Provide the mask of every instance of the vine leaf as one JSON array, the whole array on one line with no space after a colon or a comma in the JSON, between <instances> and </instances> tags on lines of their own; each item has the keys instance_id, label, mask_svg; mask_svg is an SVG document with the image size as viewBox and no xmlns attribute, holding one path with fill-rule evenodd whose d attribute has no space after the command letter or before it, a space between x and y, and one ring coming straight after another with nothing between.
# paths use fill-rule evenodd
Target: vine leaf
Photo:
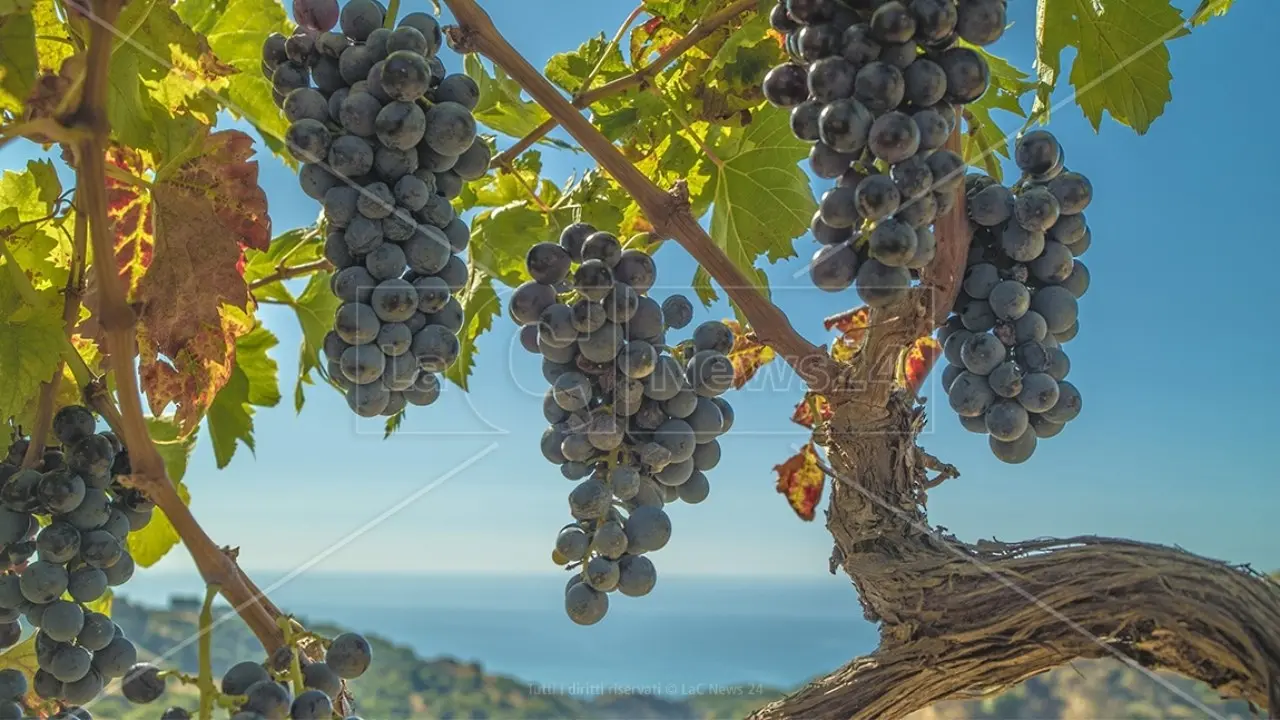
<instances>
[{"instance_id":1,"label":"vine leaf","mask_svg":"<svg viewBox=\"0 0 1280 720\"><path fill-rule=\"evenodd\" d=\"M914 394L918 394L925 380L943 351L941 345L934 337L920 337L908 348L904 352L902 360L898 370L897 382Z\"/></svg>"},{"instance_id":2,"label":"vine leaf","mask_svg":"<svg viewBox=\"0 0 1280 720\"><path fill-rule=\"evenodd\" d=\"M49 302L33 305L25 301L12 268L0 266L0 339L0 379L0 418L6 418L21 412L31 398L38 394L41 383L49 378L59 358L63 342L63 332L60 309L54 301L54 292L45 293ZM14 214L11 210L0 214L0 220Z\"/></svg>"},{"instance_id":3,"label":"vine leaf","mask_svg":"<svg viewBox=\"0 0 1280 720\"><path fill-rule=\"evenodd\" d=\"M23 101L29 94L35 82L37 70L37 62L34 21L29 13L0 16L0 109L20 114L23 106Z\"/></svg>"},{"instance_id":4,"label":"vine leaf","mask_svg":"<svg viewBox=\"0 0 1280 720\"><path fill-rule=\"evenodd\" d=\"M1095 3L1090 0L1038 0L1036 29L1037 47L1036 67L1041 81L1034 110L1038 114L1049 105L1049 96L1061 71L1061 54L1067 45L1077 48L1069 79L1076 92L1075 100L1096 131L1100 128L1103 112L1107 112L1118 122L1144 135L1170 100L1172 76L1167 41L1187 33L1181 13L1167 0L1107 0Z\"/></svg>"},{"instance_id":5,"label":"vine leaf","mask_svg":"<svg viewBox=\"0 0 1280 720\"><path fill-rule=\"evenodd\" d=\"M0 669L12 669L19 670L30 682L39 667L35 645L37 633L32 631L26 639L7 649L0 656ZM29 689L24 699L27 708L32 709L40 708L47 702L34 693L34 689Z\"/></svg>"},{"instance_id":6,"label":"vine leaf","mask_svg":"<svg viewBox=\"0 0 1280 720\"><path fill-rule=\"evenodd\" d=\"M61 193L61 185L49 161L29 161L24 172L6 171L0 179L0 207L11 210L8 221L0 215L0 233L9 250L34 287L42 292L52 287L63 288L67 275L66 262L59 264L56 259L63 247L70 248L54 225L62 219L44 220L53 212L57 199Z\"/></svg>"},{"instance_id":7,"label":"vine leaf","mask_svg":"<svg viewBox=\"0 0 1280 720\"><path fill-rule=\"evenodd\" d=\"M465 391L469 389L468 379L474 368L477 351L476 342L479 336L492 328L493 319L501 313L501 303L492 285L490 277L482 270L472 267L468 284L460 298L464 313L464 323L458 335L461 347L457 360L445 371L445 377Z\"/></svg>"},{"instance_id":8,"label":"vine leaf","mask_svg":"<svg viewBox=\"0 0 1280 720\"><path fill-rule=\"evenodd\" d=\"M289 25L282 4L275 0L180 0L175 7L176 13L196 31L203 34L219 60L237 70L220 94L227 102L225 107L235 115L251 122L275 153L291 165L296 163L284 150L282 140L289 124L271 99L271 82L261 73L262 39L274 31L289 33Z\"/></svg>"},{"instance_id":9,"label":"vine leaf","mask_svg":"<svg viewBox=\"0 0 1280 720\"><path fill-rule=\"evenodd\" d=\"M821 499L825 484L825 475L818 465L818 456L814 445L811 440L796 454L774 468L777 478L776 490L786 497L788 503L800 518L805 521L813 521L816 508Z\"/></svg>"},{"instance_id":10,"label":"vine leaf","mask_svg":"<svg viewBox=\"0 0 1280 720\"><path fill-rule=\"evenodd\" d=\"M791 133L787 114L781 110L761 109L749 127L724 131L713 147L720 164L712 163L714 199L710 229L711 238L741 270L757 280L761 288L767 288L767 278L754 265L757 258L763 255L772 263L795 256L791 241L806 232L816 207L808 178L797 165L808 153L808 146Z\"/></svg>"},{"instance_id":11,"label":"vine leaf","mask_svg":"<svg viewBox=\"0 0 1280 720\"><path fill-rule=\"evenodd\" d=\"M299 361L299 374L295 387L295 409L300 412L305 401L303 384L312 384L311 373L315 369L323 378L328 379L326 367L320 358L324 340L332 325L333 318L341 302L330 290L330 280L332 273L325 271L314 274L301 294L291 304L297 315L302 332L302 337Z\"/></svg>"},{"instance_id":12,"label":"vine leaf","mask_svg":"<svg viewBox=\"0 0 1280 720\"><path fill-rule=\"evenodd\" d=\"M1191 20L1192 27L1199 27L1215 17L1221 17L1226 15L1233 5L1234 0L1201 0L1199 5L1192 15Z\"/></svg>"},{"instance_id":13,"label":"vine leaf","mask_svg":"<svg viewBox=\"0 0 1280 720\"><path fill-rule=\"evenodd\" d=\"M538 103L522 99L520 85L509 77L501 68L494 67L494 74L490 75L487 69L477 54L468 54L464 61L464 72L476 82L479 88L480 102L473 111L476 121L489 128L510 137L524 137L550 117ZM556 140L553 144L563 147L571 146Z\"/></svg>"},{"instance_id":14,"label":"vine leaf","mask_svg":"<svg viewBox=\"0 0 1280 720\"><path fill-rule=\"evenodd\" d=\"M185 505L190 503L190 494L182 481L190 455L196 443L197 432L185 433L173 417L148 417L147 421L149 433L165 465L166 473ZM151 567L179 542L179 536L169 520L160 509L156 507L151 521L141 530L129 533L127 539L128 551L138 565L142 567Z\"/></svg>"},{"instance_id":15,"label":"vine leaf","mask_svg":"<svg viewBox=\"0 0 1280 720\"><path fill-rule=\"evenodd\" d=\"M983 49L962 43L980 53L988 65L991 81L988 89L979 100L963 107L969 130L963 137L963 154L966 164L983 166L988 175L998 180L1003 178L1002 166L996 154L1009 158L1009 145L1007 135L991 117L992 110L1001 110L1022 118L1028 116L1021 104L1021 97L1036 88L1036 84L1030 81L1029 76L1003 58L990 54Z\"/></svg>"},{"instance_id":16,"label":"vine leaf","mask_svg":"<svg viewBox=\"0 0 1280 720\"><path fill-rule=\"evenodd\" d=\"M154 210L149 194L135 186L108 176L106 180L109 216L115 229L115 257L120 277L131 297L136 290L138 283L150 264L155 245ZM139 177L150 170L149 164L139 151L113 144L108 150L106 160L109 164Z\"/></svg>"},{"instance_id":17,"label":"vine leaf","mask_svg":"<svg viewBox=\"0 0 1280 720\"><path fill-rule=\"evenodd\" d=\"M280 400L277 363L267 353L278 344L277 337L260 324L250 332L238 338L235 343L235 365L226 384L218 392L208 409L206 422L218 469L227 467L241 441L253 453L255 449L253 418L255 407L274 407Z\"/></svg>"},{"instance_id":18,"label":"vine leaf","mask_svg":"<svg viewBox=\"0 0 1280 720\"><path fill-rule=\"evenodd\" d=\"M726 319L721 321L734 332L734 343L728 355L734 369L733 389L740 389L753 378L762 367L775 359L776 355L774 350L760 341L755 333L738 321Z\"/></svg>"},{"instance_id":19,"label":"vine leaf","mask_svg":"<svg viewBox=\"0 0 1280 720\"><path fill-rule=\"evenodd\" d=\"M827 318L823 323L827 330L836 330L840 333L832 343L830 353L834 360L845 363L850 363L864 345L871 312L867 306L862 306L856 309Z\"/></svg>"},{"instance_id":20,"label":"vine leaf","mask_svg":"<svg viewBox=\"0 0 1280 720\"><path fill-rule=\"evenodd\" d=\"M235 339L252 329L252 322L238 310L248 309L249 293L242 274L243 248L265 249L271 236L265 193L258 185L258 163L247 160L252 152L252 139L239 131L224 131L205 136L201 155L184 162L153 186L156 235L154 257L138 285L140 374L153 414L159 414L171 401L178 406L177 421L190 431L231 375Z\"/></svg>"},{"instance_id":21,"label":"vine leaf","mask_svg":"<svg viewBox=\"0 0 1280 720\"><path fill-rule=\"evenodd\" d=\"M795 423L812 430L816 423L829 421L833 416L833 411L831 405L824 396L808 391L803 399L796 404L791 420ZM815 410L817 417L815 421Z\"/></svg>"},{"instance_id":22,"label":"vine leaf","mask_svg":"<svg viewBox=\"0 0 1280 720\"><path fill-rule=\"evenodd\" d=\"M543 72L546 78L571 95L585 91L584 82L593 69L599 64L599 69L593 79L593 84L603 84L629 74L630 71L617 45L613 47L602 33L594 37L590 38L573 51L558 53L549 59ZM606 48L611 52L606 56Z\"/></svg>"}]
</instances>

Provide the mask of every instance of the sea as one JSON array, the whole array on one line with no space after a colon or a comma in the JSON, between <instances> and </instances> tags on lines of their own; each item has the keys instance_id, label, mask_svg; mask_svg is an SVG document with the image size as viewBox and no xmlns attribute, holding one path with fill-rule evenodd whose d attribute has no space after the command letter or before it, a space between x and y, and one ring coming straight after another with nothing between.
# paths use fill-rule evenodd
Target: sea
<instances>
[{"instance_id":1,"label":"sea","mask_svg":"<svg viewBox=\"0 0 1280 720\"><path fill-rule=\"evenodd\" d=\"M854 657L872 650L878 641L875 627L863 619L857 596L846 577L807 579L662 577L650 595L635 599L611 593L609 614L596 626L579 627L566 618L562 605L565 576L554 572L538 576L309 574L292 577L254 572L254 580L281 608L310 622L328 622L412 647L422 658L448 657L482 664L487 673L513 676L529 683L533 691L586 695L625 692L678 696L709 692L739 684L787 689L836 669ZM162 608L174 594L191 597L202 593L196 576L139 572L120 593L131 601Z\"/></svg>"}]
</instances>

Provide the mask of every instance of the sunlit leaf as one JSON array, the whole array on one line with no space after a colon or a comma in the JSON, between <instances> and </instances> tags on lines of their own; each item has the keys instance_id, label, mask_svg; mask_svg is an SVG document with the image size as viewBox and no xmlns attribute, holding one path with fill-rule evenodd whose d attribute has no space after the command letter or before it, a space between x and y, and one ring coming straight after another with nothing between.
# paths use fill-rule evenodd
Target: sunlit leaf
<instances>
[{"instance_id":1,"label":"sunlit leaf","mask_svg":"<svg viewBox=\"0 0 1280 720\"><path fill-rule=\"evenodd\" d=\"M807 428L813 429L816 423L829 421L834 414L830 404L824 396L809 391L795 406L791 420L795 423ZM815 423L815 412L817 416Z\"/></svg>"},{"instance_id":2,"label":"sunlit leaf","mask_svg":"<svg viewBox=\"0 0 1280 720\"><path fill-rule=\"evenodd\" d=\"M762 367L775 359L775 350L763 343L755 333L738 321L725 319L721 321L734 332L734 343L728 354L734 368L733 389L740 389L753 378Z\"/></svg>"},{"instance_id":3,"label":"sunlit leaf","mask_svg":"<svg viewBox=\"0 0 1280 720\"><path fill-rule=\"evenodd\" d=\"M810 441L796 454L780 465L773 467L777 477L776 488L779 493L784 495L789 505L802 520L809 521L814 520L816 508L821 499L825 484L825 475L818 465L818 457L814 444Z\"/></svg>"},{"instance_id":4,"label":"sunlit leaf","mask_svg":"<svg viewBox=\"0 0 1280 720\"><path fill-rule=\"evenodd\" d=\"M914 394L919 392L925 379L942 353L942 347L934 337L923 337L917 339L911 346L903 351L903 356L898 371L897 383Z\"/></svg>"},{"instance_id":5,"label":"sunlit leaf","mask_svg":"<svg viewBox=\"0 0 1280 720\"><path fill-rule=\"evenodd\" d=\"M1215 17L1221 17L1226 15L1233 5L1234 0L1201 0L1200 4L1192 14L1191 25L1195 27L1201 26Z\"/></svg>"},{"instance_id":6,"label":"sunlit leaf","mask_svg":"<svg viewBox=\"0 0 1280 720\"><path fill-rule=\"evenodd\" d=\"M20 113L25 99L30 93L36 78L37 64L34 23L30 14L23 13L0 16L0 109Z\"/></svg>"},{"instance_id":7,"label":"sunlit leaf","mask_svg":"<svg viewBox=\"0 0 1280 720\"><path fill-rule=\"evenodd\" d=\"M1069 79L1075 90L1074 98L1096 131L1100 126L1103 113L1107 112L1118 122L1143 135L1171 99L1171 75L1167 41L1187 32L1181 12L1167 0L1038 0L1036 34L1037 44L1036 66L1042 85L1037 94L1036 113L1048 107L1051 91L1061 70L1061 53L1068 45L1077 48Z\"/></svg>"},{"instance_id":8,"label":"sunlit leaf","mask_svg":"<svg viewBox=\"0 0 1280 720\"><path fill-rule=\"evenodd\" d=\"M323 377L327 377L326 367L321 358L324 339L331 328L334 315L341 302L330 290L330 280L332 273L325 271L312 276L304 290L291 304L297 315L302 332L302 339L299 357L299 374L294 393L295 409L300 411L305 401L303 385L312 383L311 372L316 370Z\"/></svg>"},{"instance_id":9,"label":"sunlit leaf","mask_svg":"<svg viewBox=\"0 0 1280 720\"><path fill-rule=\"evenodd\" d=\"M468 54L464 62L465 73L475 80L480 90L480 101L473 113L477 121L487 127L509 136L520 137L527 135L550 116L536 103L522 98L520 85L507 76L501 68L496 68L491 76L477 54Z\"/></svg>"}]
</instances>

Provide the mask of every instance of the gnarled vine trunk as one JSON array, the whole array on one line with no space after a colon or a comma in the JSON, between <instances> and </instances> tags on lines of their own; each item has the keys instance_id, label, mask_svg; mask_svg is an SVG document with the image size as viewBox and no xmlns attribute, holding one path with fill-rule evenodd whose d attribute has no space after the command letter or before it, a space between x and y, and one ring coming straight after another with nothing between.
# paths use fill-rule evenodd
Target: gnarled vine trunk
<instances>
[{"instance_id":1,"label":"gnarled vine trunk","mask_svg":"<svg viewBox=\"0 0 1280 720\"><path fill-rule=\"evenodd\" d=\"M935 313L920 294L892 312L873 315L870 336L852 376L860 378L818 439L827 447L834 479L827 525L835 541L834 561L854 580L866 618L881 624L881 645L875 651L755 713L754 718L898 718L942 700L967 698L996 692L1077 658L1115 657L1151 670L1169 670L1203 681L1223 694L1277 710L1269 695L1280 691L1280 585L1253 571L1202 558L1177 549L1097 536L970 545L927 525L928 457L916 446L925 411L903 391L882 380L905 339L917 337Z\"/></svg>"}]
</instances>

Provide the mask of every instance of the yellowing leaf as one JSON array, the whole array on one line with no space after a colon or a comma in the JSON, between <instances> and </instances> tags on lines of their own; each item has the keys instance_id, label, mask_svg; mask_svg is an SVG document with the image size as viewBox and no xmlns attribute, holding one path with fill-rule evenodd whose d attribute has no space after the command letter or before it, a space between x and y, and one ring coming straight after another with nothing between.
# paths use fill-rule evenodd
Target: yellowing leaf
<instances>
[{"instance_id":1,"label":"yellowing leaf","mask_svg":"<svg viewBox=\"0 0 1280 720\"><path fill-rule=\"evenodd\" d=\"M243 247L265 248L271 236L265 196L257 181L257 163L247 160L252 152L251 138L237 131L224 131L204 137L202 154L183 163L152 187L156 210L156 241L154 257L138 285L140 373L154 413L159 414L169 402L178 402L178 421L189 431L230 376L235 340L254 325L241 311L249 306L249 291L242 275Z\"/></svg>"},{"instance_id":2,"label":"yellowing leaf","mask_svg":"<svg viewBox=\"0 0 1280 720\"><path fill-rule=\"evenodd\" d=\"M741 389L765 365L774 360L775 352L772 348L762 343L754 332L737 321L727 319L722 321L734 332L734 343L728 355L734 367L733 389Z\"/></svg>"},{"instance_id":3,"label":"yellowing leaf","mask_svg":"<svg viewBox=\"0 0 1280 720\"><path fill-rule=\"evenodd\" d=\"M829 402L823 396L808 391L803 399L796 404L791 420L795 423L807 428L813 429L817 423L829 421L833 415L833 411ZM815 409L817 417L815 422Z\"/></svg>"},{"instance_id":4,"label":"yellowing leaf","mask_svg":"<svg viewBox=\"0 0 1280 720\"><path fill-rule=\"evenodd\" d=\"M932 337L923 337L917 339L910 347L905 350L898 370L897 382L913 393L918 393L925 379L942 353L942 346Z\"/></svg>"},{"instance_id":5,"label":"yellowing leaf","mask_svg":"<svg viewBox=\"0 0 1280 720\"><path fill-rule=\"evenodd\" d=\"M283 138L289 124L271 98L271 82L261 72L262 44L265 37L272 32L290 33L290 27L282 3L277 0L180 0L175 7L177 14L197 32L202 33L219 61L239 71L230 77L221 95L226 99L226 108L234 115L250 121L264 137L275 142L272 146L282 158Z\"/></svg>"},{"instance_id":6,"label":"yellowing leaf","mask_svg":"<svg viewBox=\"0 0 1280 720\"><path fill-rule=\"evenodd\" d=\"M116 261L120 275L131 297L150 263L155 244L154 210L149 193L132 184L108 176L106 182L108 193L108 212L116 233L115 243ZM143 175L149 168L142 154L135 150L114 145L108 149L107 158L108 164L137 176Z\"/></svg>"},{"instance_id":7,"label":"yellowing leaf","mask_svg":"<svg viewBox=\"0 0 1280 720\"><path fill-rule=\"evenodd\" d=\"M1036 26L1037 48L1036 66L1042 85L1037 94L1036 112L1048 107L1050 93L1060 72L1061 53L1067 45L1077 48L1069 80L1076 91L1075 100L1096 131L1105 110L1118 122L1143 135L1171 99L1168 40L1186 33L1181 12L1166 0L1038 0Z\"/></svg>"},{"instance_id":8,"label":"yellowing leaf","mask_svg":"<svg viewBox=\"0 0 1280 720\"><path fill-rule=\"evenodd\" d=\"M150 434L165 464L166 473L174 484L178 494L185 505L190 503L190 494L182 480L192 450L196 444L197 436L195 432L183 433L174 419L151 417L147 421ZM129 553L140 567L151 567L179 542L179 536L169 520L160 509L156 507L151 521L141 530L129 533L127 540Z\"/></svg>"},{"instance_id":9,"label":"yellowing leaf","mask_svg":"<svg viewBox=\"0 0 1280 720\"><path fill-rule=\"evenodd\" d=\"M31 398L37 395L41 384L52 376L64 342L61 318L61 309L56 291L51 288L38 296L40 303L33 305L23 296L29 289L27 279L19 280L20 270L9 266L7 261L0 259L0 379L0 418L6 418L21 413Z\"/></svg>"},{"instance_id":10,"label":"yellowing leaf","mask_svg":"<svg viewBox=\"0 0 1280 720\"><path fill-rule=\"evenodd\" d=\"M1201 0L1199 5L1192 15L1191 24L1194 28L1206 23L1213 18L1225 16L1232 7L1234 0Z\"/></svg>"},{"instance_id":11,"label":"yellowing leaf","mask_svg":"<svg viewBox=\"0 0 1280 720\"><path fill-rule=\"evenodd\" d=\"M861 350L866 340L866 331L869 323L870 309L864 305L859 308L829 317L824 320L824 326L829 330L836 329L841 333L833 342L831 348L831 356L838 361L846 363L851 362L856 354Z\"/></svg>"},{"instance_id":12,"label":"yellowing leaf","mask_svg":"<svg viewBox=\"0 0 1280 720\"><path fill-rule=\"evenodd\" d=\"M814 444L810 441L798 453L774 468L777 477L776 488L778 492L786 497L788 503L800 518L805 521L813 521L816 508L821 499L825 484L825 475L818 465L818 457Z\"/></svg>"}]
</instances>

